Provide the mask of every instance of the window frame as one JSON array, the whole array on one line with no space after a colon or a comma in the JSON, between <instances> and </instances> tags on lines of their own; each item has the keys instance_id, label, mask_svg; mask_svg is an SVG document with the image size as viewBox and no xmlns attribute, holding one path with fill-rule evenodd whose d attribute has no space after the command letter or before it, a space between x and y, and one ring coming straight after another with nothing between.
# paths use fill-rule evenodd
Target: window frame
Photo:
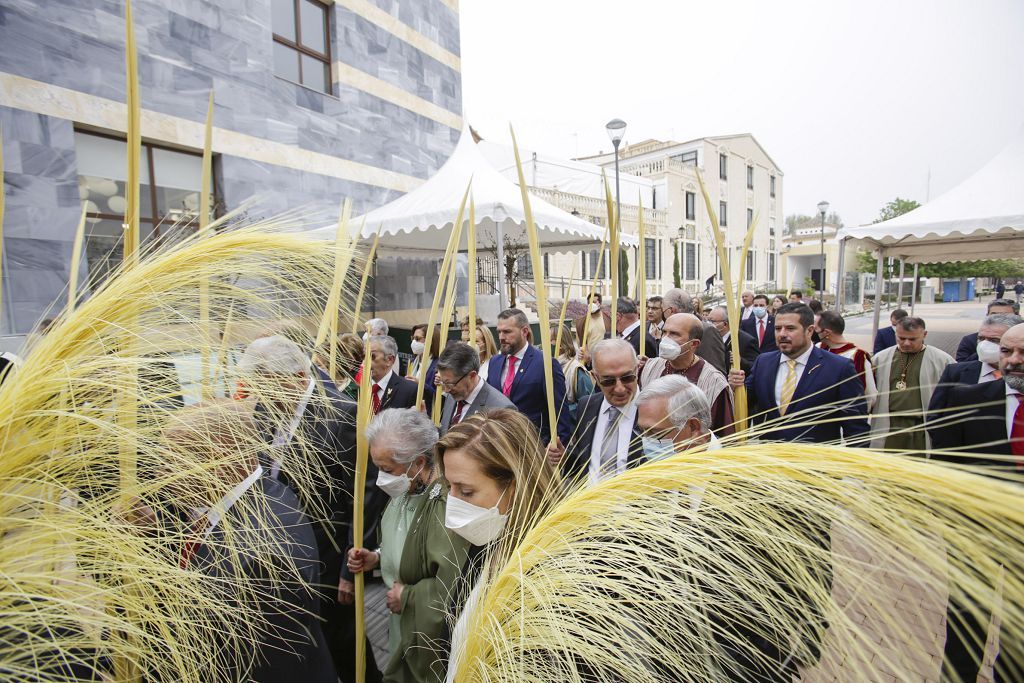
<instances>
[{"instance_id":1,"label":"window frame","mask_svg":"<svg viewBox=\"0 0 1024 683\"><path fill-rule=\"evenodd\" d=\"M295 83L311 90L329 95L334 95L332 59L332 38L330 14L331 8L330 4L317 0L292 0L296 36L295 42L274 32L271 23L272 42L281 44L299 53L318 60L327 66L327 90L321 90L303 82L303 68L301 56L298 60L298 81L294 81L279 74L274 69L274 76L283 80ZM326 53L320 53L302 43L301 3L306 1L312 2L322 6L324 13L324 23L323 27Z\"/></svg>"},{"instance_id":2,"label":"window frame","mask_svg":"<svg viewBox=\"0 0 1024 683\"><path fill-rule=\"evenodd\" d=\"M776 175L770 175L770 197L775 199L776 195Z\"/></svg>"},{"instance_id":3,"label":"window frame","mask_svg":"<svg viewBox=\"0 0 1024 683\"><path fill-rule=\"evenodd\" d=\"M148 171L149 183L150 207L152 212L149 216L139 215L140 224L144 223L153 226L153 238L158 240L161 236L161 226L167 225L168 214L160 215L158 209L158 190L160 186L156 182L155 165L153 151L157 149L183 155L202 158L202 152L196 152L188 151L162 144L142 140L141 145ZM127 139L116 134L75 128L73 133L109 139L127 145ZM125 215L99 212L87 212L87 218L95 218L103 220L113 220L124 224ZM218 204L218 191L216 173L211 173L211 210ZM217 212L213 211L212 219L217 218ZM214 154L212 159L216 159L218 155ZM197 221L195 229L199 229ZM77 173L76 178L82 175Z\"/></svg>"},{"instance_id":4,"label":"window frame","mask_svg":"<svg viewBox=\"0 0 1024 683\"><path fill-rule=\"evenodd\" d=\"M719 180L728 180L728 157L726 154L719 152Z\"/></svg>"},{"instance_id":5,"label":"window frame","mask_svg":"<svg viewBox=\"0 0 1024 683\"><path fill-rule=\"evenodd\" d=\"M728 213L728 202L720 200L719 215L719 226L724 227L728 225L727 219Z\"/></svg>"},{"instance_id":6,"label":"window frame","mask_svg":"<svg viewBox=\"0 0 1024 683\"><path fill-rule=\"evenodd\" d=\"M752 190L754 189L754 165L747 165L747 189Z\"/></svg>"},{"instance_id":7,"label":"window frame","mask_svg":"<svg viewBox=\"0 0 1024 683\"><path fill-rule=\"evenodd\" d=\"M687 191L685 193L685 220L696 220L696 208L695 193Z\"/></svg>"},{"instance_id":8,"label":"window frame","mask_svg":"<svg viewBox=\"0 0 1024 683\"><path fill-rule=\"evenodd\" d=\"M753 213L754 213L753 209L748 207L747 210L747 218L746 229L749 230L753 222Z\"/></svg>"}]
</instances>

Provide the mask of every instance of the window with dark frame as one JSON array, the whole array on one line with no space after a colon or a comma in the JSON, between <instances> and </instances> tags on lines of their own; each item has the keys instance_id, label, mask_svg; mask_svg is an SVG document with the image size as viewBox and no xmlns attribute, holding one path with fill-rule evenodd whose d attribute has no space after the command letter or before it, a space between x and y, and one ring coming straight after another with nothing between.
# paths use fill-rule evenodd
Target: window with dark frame
<instances>
[{"instance_id":1,"label":"window with dark frame","mask_svg":"<svg viewBox=\"0 0 1024 683\"><path fill-rule=\"evenodd\" d=\"M685 281L692 281L696 280L697 265L696 260L697 249L695 244L691 242L687 242L685 245Z\"/></svg>"},{"instance_id":2,"label":"window with dark frame","mask_svg":"<svg viewBox=\"0 0 1024 683\"><path fill-rule=\"evenodd\" d=\"M127 169L126 142L123 137L83 131L74 131L79 189L87 208L84 253L90 281L100 282L122 262ZM198 228L198 213L201 193L202 153L182 151L147 142L142 144L140 159L140 204L139 209L140 239L144 245L153 240L172 242L185 236ZM215 211L217 189L214 175L212 193L211 220Z\"/></svg>"},{"instance_id":3,"label":"window with dark frame","mask_svg":"<svg viewBox=\"0 0 1024 683\"><path fill-rule=\"evenodd\" d=\"M686 220L695 220L695 193L691 192L685 192L685 200Z\"/></svg>"},{"instance_id":4,"label":"window with dark frame","mask_svg":"<svg viewBox=\"0 0 1024 683\"><path fill-rule=\"evenodd\" d=\"M727 180L727 155L719 153L719 172L721 180Z\"/></svg>"},{"instance_id":5,"label":"window with dark frame","mask_svg":"<svg viewBox=\"0 0 1024 683\"><path fill-rule=\"evenodd\" d=\"M753 222L753 213L754 213L752 208L747 208L747 219L746 228L749 230Z\"/></svg>"},{"instance_id":6,"label":"window with dark frame","mask_svg":"<svg viewBox=\"0 0 1024 683\"><path fill-rule=\"evenodd\" d=\"M770 282L774 282L776 278L775 269L776 269L775 260L775 254L769 252L768 257L768 279Z\"/></svg>"},{"instance_id":7,"label":"window with dark frame","mask_svg":"<svg viewBox=\"0 0 1024 683\"><path fill-rule=\"evenodd\" d=\"M332 93L331 72L330 37L328 17L328 6L318 0L271 0L274 74L282 78L328 94Z\"/></svg>"},{"instance_id":8,"label":"window with dark frame","mask_svg":"<svg viewBox=\"0 0 1024 683\"><path fill-rule=\"evenodd\" d=\"M657 250L657 239L645 238L645 278L652 280L657 278L658 255Z\"/></svg>"},{"instance_id":9,"label":"window with dark frame","mask_svg":"<svg viewBox=\"0 0 1024 683\"><path fill-rule=\"evenodd\" d=\"M754 249L749 249L747 254L745 270L746 270L745 276L748 281L755 279L755 266Z\"/></svg>"},{"instance_id":10,"label":"window with dark frame","mask_svg":"<svg viewBox=\"0 0 1024 683\"><path fill-rule=\"evenodd\" d=\"M698 160L698 154L696 150L691 151L675 155L671 158L685 165L697 166Z\"/></svg>"},{"instance_id":11,"label":"window with dark frame","mask_svg":"<svg viewBox=\"0 0 1024 683\"><path fill-rule=\"evenodd\" d=\"M751 164L746 167L747 175L747 188L753 190L754 188L754 168Z\"/></svg>"},{"instance_id":12,"label":"window with dark frame","mask_svg":"<svg viewBox=\"0 0 1024 683\"><path fill-rule=\"evenodd\" d=\"M720 201L720 208L719 225L723 227L727 225L727 202L723 201Z\"/></svg>"},{"instance_id":13,"label":"window with dark frame","mask_svg":"<svg viewBox=\"0 0 1024 683\"><path fill-rule=\"evenodd\" d=\"M770 178L770 197L775 199L776 193L776 178L773 174Z\"/></svg>"}]
</instances>

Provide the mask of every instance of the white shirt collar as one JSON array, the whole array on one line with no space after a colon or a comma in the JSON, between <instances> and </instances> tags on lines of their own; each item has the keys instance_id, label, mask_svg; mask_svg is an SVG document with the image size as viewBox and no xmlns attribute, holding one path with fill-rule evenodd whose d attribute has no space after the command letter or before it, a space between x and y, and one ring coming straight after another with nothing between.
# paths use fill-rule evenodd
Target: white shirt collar
<instances>
[{"instance_id":1,"label":"white shirt collar","mask_svg":"<svg viewBox=\"0 0 1024 683\"><path fill-rule=\"evenodd\" d=\"M631 425L637 411L636 402L637 395L635 393L634 396L626 406L622 407L612 406L607 398L603 398L601 408L601 413L605 414L609 408L614 407L630 422L625 423Z\"/></svg>"},{"instance_id":2,"label":"white shirt collar","mask_svg":"<svg viewBox=\"0 0 1024 683\"><path fill-rule=\"evenodd\" d=\"M382 391L387 387L390 382L391 378L394 373L392 369L387 372L381 379L380 381L372 382L372 384L376 384L379 386L381 391Z\"/></svg>"},{"instance_id":3,"label":"white shirt collar","mask_svg":"<svg viewBox=\"0 0 1024 683\"><path fill-rule=\"evenodd\" d=\"M979 377L988 377L995 374L999 369L987 363L983 363Z\"/></svg>"},{"instance_id":4,"label":"white shirt collar","mask_svg":"<svg viewBox=\"0 0 1024 683\"><path fill-rule=\"evenodd\" d=\"M474 388L464 400L467 406L472 405L481 391L485 382L478 374L476 387Z\"/></svg>"},{"instance_id":5,"label":"white shirt collar","mask_svg":"<svg viewBox=\"0 0 1024 683\"><path fill-rule=\"evenodd\" d=\"M814 347L812 343L800 356L795 359L797 364L800 365L806 366ZM785 365L790 358L783 353L780 353L780 365Z\"/></svg>"},{"instance_id":6,"label":"white shirt collar","mask_svg":"<svg viewBox=\"0 0 1024 683\"><path fill-rule=\"evenodd\" d=\"M264 471L262 465L258 467L244 480L233 488L211 507L207 508L198 508L193 511L193 516L196 520L205 513L209 523L203 535L208 535L220 522L228 511L262 476Z\"/></svg>"},{"instance_id":7,"label":"white shirt collar","mask_svg":"<svg viewBox=\"0 0 1024 683\"><path fill-rule=\"evenodd\" d=\"M635 329L639 328L640 324L639 319L637 321L628 326L622 333L620 337L624 338L628 337Z\"/></svg>"},{"instance_id":8,"label":"white shirt collar","mask_svg":"<svg viewBox=\"0 0 1024 683\"><path fill-rule=\"evenodd\" d=\"M520 361L523 359L530 345L526 342L520 350L510 355L517 357L516 358Z\"/></svg>"}]
</instances>

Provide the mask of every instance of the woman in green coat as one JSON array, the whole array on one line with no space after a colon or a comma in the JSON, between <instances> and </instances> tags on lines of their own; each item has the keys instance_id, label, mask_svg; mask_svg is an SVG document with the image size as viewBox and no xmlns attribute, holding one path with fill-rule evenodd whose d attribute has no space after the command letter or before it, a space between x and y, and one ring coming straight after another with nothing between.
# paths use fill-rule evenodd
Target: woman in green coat
<instances>
[{"instance_id":1,"label":"woman in green coat","mask_svg":"<svg viewBox=\"0 0 1024 683\"><path fill-rule=\"evenodd\" d=\"M436 466L434 448L438 438L437 429L425 413L412 409L389 409L379 414L367 428L370 455L378 471L377 486L391 497L380 523L380 549L351 549L348 555L348 568L355 573L371 571L379 566L385 583L388 587L387 604L392 614L389 624L389 660L384 670L384 681L399 683L444 681L448 652L446 614L450 594L466 562L469 543L444 527L447 491Z\"/></svg>"}]
</instances>

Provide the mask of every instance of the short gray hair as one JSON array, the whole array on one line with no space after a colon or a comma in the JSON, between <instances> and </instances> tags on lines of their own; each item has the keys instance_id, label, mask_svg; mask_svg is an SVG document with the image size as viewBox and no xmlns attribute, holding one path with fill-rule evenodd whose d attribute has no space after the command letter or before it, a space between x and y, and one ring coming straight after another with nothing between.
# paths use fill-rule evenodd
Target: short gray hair
<instances>
[{"instance_id":1,"label":"short gray hair","mask_svg":"<svg viewBox=\"0 0 1024 683\"><path fill-rule=\"evenodd\" d=\"M691 418L697 418L700 423L702 433L710 433L711 425L710 403L704 392L698 387L680 375L669 375L655 380L642 389L637 399L638 406L657 399L668 398L667 408L669 420L673 426L680 428Z\"/></svg>"},{"instance_id":2,"label":"short gray hair","mask_svg":"<svg viewBox=\"0 0 1024 683\"><path fill-rule=\"evenodd\" d=\"M387 356L397 357L398 349L396 341L391 336L371 336L369 340L371 349L371 352L375 347Z\"/></svg>"},{"instance_id":3,"label":"short gray hair","mask_svg":"<svg viewBox=\"0 0 1024 683\"><path fill-rule=\"evenodd\" d=\"M985 317L982 324L984 326L993 325L1000 326L1004 326L1008 328L1012 327L1018 324L1024 323L1024 317L1012 314L993 314Z\"/></svg>"},{"instance_id":4,"label":"short gray hair","mask_svg":"<svg viewBox=\"0 0 1024 683\"><path fill-rule=\"evenodd\" d=\"M589 351L592 359L592 364L596 364L600 355L612 352L628 352L632 357L635 364L637 361L637 356L636 351L631 343L620 337L614 337L600 340L591 346Z\"/></svg>"},{"instance_id":5,"label":"short gray hair","mask_svg":"<svg viewBox=\"0 0 1024 683\"><path fill-rule=\"evenodd\" d=\"M239 362L239 368L244 374L279 375L303 375L309 373L311 366L311 358L301 350L297 344L281 335L273 335L254 340L246 348Z\"/></svg>"},{"instance_id":6,"label":"short gray hair","mask_svg":"<svg viewBox=\"0 0 1024 683\"><path fill-rule=\"evenodd\" d=\"M679 288L674 288L667 291L663 294L663 308L666 307L676 309L680 312L693 313L692 298L687 292Z\"/></svg>"},{"instance_id":7,"label":"short gray hair","mask_svg":"<svg viewBox=\"0 0 1024 683\"><path fill-rule=\"evenodd\" d=\"M618 313L629 315L634 314L638 314L638 306L637 302L630 298L626 297L619 297L617 300L617 309Z\"/></svg>"},{"instance_id":8,"label":"short gray hair","mask_svg":"<svg viewBox=\"0 0 1024 683\"><path fill-rule=\"evenodd\" d=\"M419 457L425 457L431 466L434 461L434 447L438 440L438 430L428 415L414 408L404 409L393 408L384 410L375 417L366 428L365 436L369 444L383 447L392 451L394 461L398 464L409 464Z\"/></svg>"},{"instance_id":9,"label":"short gray hair","mask_svg":"<svg viewBox=\"0 0 1024 683\"><path fill-rule=\"evenodd\" d=\"M366 322L366 327L370 332L372 336L387 336L389 333L389 327L387 322L381 318L372 318Z\"/></svg>"},{"instance_id":10,"label":"short gray hair","mask_svg":"<svg viewBox=\"0 0 1024 683\"><path fill-rule=\"evenodd\" d=\"M473 371L479 371L480 361L478 350L473 346L467 343L459 341L450 343L441 354L437 363L437 370L448 370L460 377L467 375Z\"/></svg>"}]
</instances>

